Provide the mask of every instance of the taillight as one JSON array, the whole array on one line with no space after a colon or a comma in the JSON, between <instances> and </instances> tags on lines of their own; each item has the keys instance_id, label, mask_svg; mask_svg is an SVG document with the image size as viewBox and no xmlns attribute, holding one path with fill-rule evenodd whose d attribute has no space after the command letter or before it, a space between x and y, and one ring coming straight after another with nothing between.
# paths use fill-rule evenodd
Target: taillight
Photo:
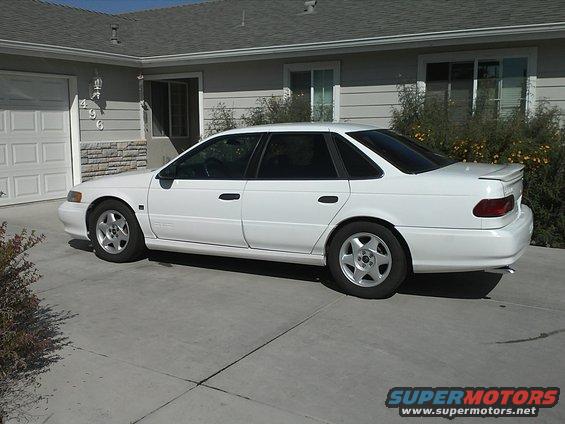
<instances>
[{"instance_id":1,"label":"taillight","mask_svg":"<svg viewBox=\"0 0 565 424\"><path fill-rule=\"evenodd\" d=\"M493 199L483 199L475 206L473 210L473 214L478 217L499 217L503 216L514 209L514 198L513 194L508 196L503 198Z\"/></svg>"}]
</instances>

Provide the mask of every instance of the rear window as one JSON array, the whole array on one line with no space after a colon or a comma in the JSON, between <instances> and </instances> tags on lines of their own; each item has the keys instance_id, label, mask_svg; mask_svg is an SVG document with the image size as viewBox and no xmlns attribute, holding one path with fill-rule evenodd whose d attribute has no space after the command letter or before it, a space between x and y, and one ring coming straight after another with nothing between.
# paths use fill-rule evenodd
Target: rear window
<instances>
[{"instance_id":1,"label":"rear window","mask_svg":"<svg viewBox=\"0 0 565 424\"><path fill-rule=\"evenodd\" d=\"M352 132L347 134L389 162L401 171L408 174L416 174L430 171L447 166L456 162L452 159L442 154L433 151L427 147L409 138L390 130L371 130L367 131Z\"/></svg>"}]
</instances>

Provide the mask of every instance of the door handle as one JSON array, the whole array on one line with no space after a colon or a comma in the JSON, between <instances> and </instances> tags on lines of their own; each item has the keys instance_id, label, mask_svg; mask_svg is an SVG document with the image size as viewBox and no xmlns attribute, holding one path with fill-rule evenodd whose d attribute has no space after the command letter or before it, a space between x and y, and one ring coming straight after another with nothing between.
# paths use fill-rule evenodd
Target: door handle
<instances>
[{"instance_id":1,"label":"door handle","mask_svg":"<svg viewBox=\"0 0 565 424\"><path fill-rule=\"evenodd\" d=\"M323 203L337 203L338 201L338 197L336 196L323 196L318 199L318 202Z\"/></svg>"},{"instance_id":2,"label":"door handle","mask_svg":"<svg viewBox=\"0 0 565 424\"><path fill-rule=\"evenodd\" d=\"M224 193L219 196L220 201L221 200L237 200L240 198L240 194L236 193Z\"/></svg>"}]
</instances>

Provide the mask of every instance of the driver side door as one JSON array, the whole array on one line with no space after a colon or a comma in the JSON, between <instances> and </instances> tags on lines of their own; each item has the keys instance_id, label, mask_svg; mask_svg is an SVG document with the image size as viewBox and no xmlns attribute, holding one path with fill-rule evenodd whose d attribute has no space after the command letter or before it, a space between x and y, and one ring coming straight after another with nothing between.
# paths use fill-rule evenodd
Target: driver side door
<instances>
[{"instance_id":1,"label":"driver side door","mask_svg":"<svg viewBox=\"0 0 565 424\"><path fill-rule=\"evenodd\" d=\"M148 195L148 212L152 229L155 235L161 239L213 244L238 247L247 247L241 224L241 199L246 182L246 171L252 155L263 133L249 133L217 137L192 149L162 170L157 178L152 179Z\"/></svg>"}]
</instances>

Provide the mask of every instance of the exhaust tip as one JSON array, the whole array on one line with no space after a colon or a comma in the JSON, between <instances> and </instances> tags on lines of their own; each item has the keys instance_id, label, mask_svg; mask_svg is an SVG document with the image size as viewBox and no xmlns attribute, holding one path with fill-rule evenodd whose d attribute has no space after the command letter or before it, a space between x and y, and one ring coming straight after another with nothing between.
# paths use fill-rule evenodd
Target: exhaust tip
<instances>
[{"instance_id":1,"label":"exhaust tip","mask_svg":"<svg viewBox=\"0 0 565 424\"><path fill-rule=\"evenodd\" d=\"M516 272L515 271L512 267L508 266L503 266L505 267L492 268L485 270L488 272L502 274L513 274Z\"/></svg>"}]
</instances>

